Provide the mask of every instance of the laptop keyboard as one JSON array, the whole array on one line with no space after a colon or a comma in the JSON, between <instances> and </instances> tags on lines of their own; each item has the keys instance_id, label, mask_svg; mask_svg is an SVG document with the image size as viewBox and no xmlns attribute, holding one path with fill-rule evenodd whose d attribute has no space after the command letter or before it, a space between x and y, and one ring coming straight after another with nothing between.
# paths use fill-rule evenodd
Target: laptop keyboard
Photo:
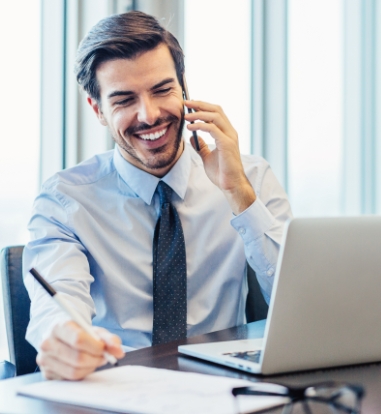
<instances>
[{"instance_id":1,"label":"laptop keyboard","mask_svg":"<svg viewBox=\"0 0 381 414\"><path fill-rule=\"evenodd\" d=\"M261 350L254 350L256 351L252 351L236 352L225 353L222 355L225 355L236 358L251 361L249 362L259 363L260 358L261 354Z\"/></svg>"}]
</instances>

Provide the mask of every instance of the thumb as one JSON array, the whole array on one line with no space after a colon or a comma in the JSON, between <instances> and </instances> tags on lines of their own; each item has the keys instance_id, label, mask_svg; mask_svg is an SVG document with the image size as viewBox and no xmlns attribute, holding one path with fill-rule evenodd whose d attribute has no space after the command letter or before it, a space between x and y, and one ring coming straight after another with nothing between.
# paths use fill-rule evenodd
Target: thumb
<instances>
[{"instance_id":1,"label":"thumb","mask_svg":"<svg viewBox=\"0 0 381 414\"><path fill-rule=\"evenodd\" d=\"M207 155L209 155L211 151L210 150L208 146L203 139L199 136L198 135L198 140L200 149L201 150L197 151L194 138L192 134L190 141L192 146L200 156L202 158L203 162Z\"/></svg>"}]
</instances>

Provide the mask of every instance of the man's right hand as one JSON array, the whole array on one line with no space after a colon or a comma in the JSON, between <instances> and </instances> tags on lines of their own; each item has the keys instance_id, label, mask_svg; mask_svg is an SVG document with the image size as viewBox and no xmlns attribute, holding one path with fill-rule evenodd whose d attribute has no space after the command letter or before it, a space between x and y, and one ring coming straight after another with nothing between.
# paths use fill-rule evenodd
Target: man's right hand
<instances>
[{"instance_id":1,"label":"man's right hand","mask_svg":"<svg viewBox=\"0 0 381 414\"><path fill-rule=\"evenodd\" d=\"M72 321L59 324L54 327L50 336L42 342L36 361L40 368L44 376L48 379L55 379L78 380L82 379L97 368L107 363L103 355L105 351L119 359L124 356L121 346L121 341L119 337L110 333L105 329L98 327L92 327L102 340L95 339Z\"/></svg>"}]
</instances>

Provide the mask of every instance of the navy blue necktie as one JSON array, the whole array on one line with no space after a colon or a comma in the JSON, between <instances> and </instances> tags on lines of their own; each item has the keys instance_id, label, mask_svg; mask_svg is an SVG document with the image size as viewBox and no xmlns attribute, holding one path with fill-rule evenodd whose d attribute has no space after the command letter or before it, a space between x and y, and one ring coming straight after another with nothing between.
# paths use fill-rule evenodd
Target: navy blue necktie
<instances>
[{"instance_id":1,"label":"navy blue necktie","mask_svg":"<svg viewBox=\"0 0 381 414\"><path fill-rule=\"evenodd\" d=\"M171 203L172 189L162 181L160 181L157 188L160 200L160 216L156 224L153 243L153 329L152 344L154 345L180 339L186 337L187 309L187 289L186 266L186 258L184 237L180 219L178 215L177 211Z\"/></svg>"}]
</instances>

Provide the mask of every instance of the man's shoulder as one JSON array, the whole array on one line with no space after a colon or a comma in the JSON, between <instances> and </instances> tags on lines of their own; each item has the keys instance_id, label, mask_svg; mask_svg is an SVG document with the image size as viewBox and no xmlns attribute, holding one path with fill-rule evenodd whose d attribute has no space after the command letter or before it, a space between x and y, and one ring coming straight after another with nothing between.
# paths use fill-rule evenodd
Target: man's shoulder
<instances>
[{"instance_id":1,"label":"man's shoulder","mask_svg":"<svg viewBox=\"0 0 381 414\"><path fill-rule=\"evenodd\" d=\"M60 184L71 186L81 186L95 183L107 176L115 170L113 159L113 150L95 155L88 159L83 161L75 166L66 169L56 173L43 184L43 187L48 188L53 188Z\"/></svg>"}]
</instances>

